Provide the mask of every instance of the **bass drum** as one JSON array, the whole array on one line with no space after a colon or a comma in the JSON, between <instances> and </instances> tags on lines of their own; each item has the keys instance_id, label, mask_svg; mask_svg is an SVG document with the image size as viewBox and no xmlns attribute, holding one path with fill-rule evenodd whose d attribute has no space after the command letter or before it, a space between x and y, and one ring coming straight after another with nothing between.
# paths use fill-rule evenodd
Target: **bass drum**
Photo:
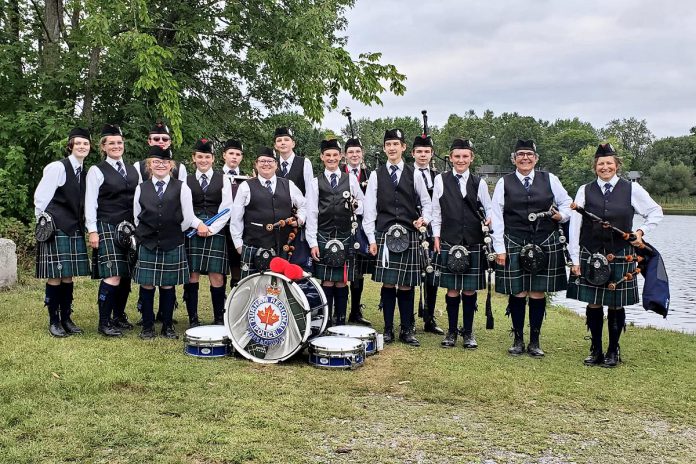
<instances>
[{"instance_id":1,"label":"bass drum","mask_svg":"<svg viewBox=\"0 0 696 464\"><path fill-rule=\"evenodd\" d=\"M301 350L311 334L312 311L307 297L299 285L283 275L271 272L249 275L240 281L227 298L225 316L225 325L228 331L230 340L236 351L249 360L260 363L277 363L288 359Z\"/></svg>"},{"instance_id":2,"label":"bass drum","mask_svg":"<svg viewBox=\"0 0 696 464\"><path fill-rule=\"evenodd\" d=\"M320 335L325 331L328 324L328 305L327 300L319 281L313 278L305 278L296 282L305 295L308 301L311 314L311 333L310 337L315 337Z\"/></svg>"}]
</instances>

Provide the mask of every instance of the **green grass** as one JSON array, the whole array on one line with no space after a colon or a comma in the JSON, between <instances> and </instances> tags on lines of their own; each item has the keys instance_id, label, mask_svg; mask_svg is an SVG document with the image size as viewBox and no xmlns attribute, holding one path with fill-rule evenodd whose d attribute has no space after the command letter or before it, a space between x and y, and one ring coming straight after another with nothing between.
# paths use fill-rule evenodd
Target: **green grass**
<instances>
[{"instance_id":1,"label":"green grass","mask_svg":"<svg viewBox=\"0 0 696 464\"><path fill-rule=\"evenodd\" d=\"M75 320L88 333L60 340L49 337L43 301L43 283L24 277L22 287L0 294L0 462L216 463L278 462L510 462L683 463L696 461L696 338L690 335L630 327L622 339L623 364L618 369L586 368L581 363L588 350L583 320L565 309L552 308L543 326L542 345L548 355L543 359L507 356L509 322L504 316L504 299L495 298L496 330L485 331L483 310L475 317L479 350L441 349L439 336L418 332L423 346L415 349L396 342L352 373L317 370L300 358L281 365L258 365L242 359L203 360L184 356L182 340L141 341L134 332L121 339L106 339L96 335L95 283L81 278L76 284ZM378 287L369 283L365 293L369 316L381 329L381 315L376 310ZM206 320L212 318L208 296L202 291L201 311ZM132 319L136 318L135 297L128 307ZM186 319L181 308L175 317Z\"/></svg>"},{"instance_id":2,"label":"green grass","mask_svg":"<svg viewBox=\"0 0 696 464\"><path fill-rule=\"evenodd\" d=\"M654 198L657 203L661 205L664 211L669 213L676 214L688 212L696 212L696 196L691 196L676 198L669 196L655 196Z\"/></svg>"}]
</instances>

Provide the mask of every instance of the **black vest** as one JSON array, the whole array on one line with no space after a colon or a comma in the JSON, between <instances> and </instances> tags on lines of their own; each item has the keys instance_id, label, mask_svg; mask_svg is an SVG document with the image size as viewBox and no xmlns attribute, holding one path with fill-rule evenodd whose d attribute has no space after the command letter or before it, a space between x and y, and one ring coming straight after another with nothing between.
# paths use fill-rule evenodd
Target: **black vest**
<instances>
[{"instance_id":1,"label":"black vest","mask_svg":"<svg viewBox=\"0 0 696 464\"><path fill-rule=\"evenodd\" d=\"M331 231L346 232L350 231L351 225L350 219L351 215L350 210L345 208L346 201L343 197L343 192L347 191L350 192L350 174L338 172L339 176L337 187L333 189L323 173L317 177L318 189L318 230L327 232Z\"/></svg>"},{"instance_id":2,"label":"black vest","mask_svg":"<svg viewBox=\"0 0 696 464\"><path fill-rule=\"evenodd\" d=\"M376 230L380 232L385 232L392 225L397 223L403 225L409 230L414 230L413 222L420 217L416 207L419 203L419 198L415 191L414 182L414 168L404 163L404 168L396 188L394 188L391 178L390 171L385 164L379 167L377 171L377 209Z\"/></svg>"},{"instance_id":3,"label":"black vest","mask_svg":"<svg viewBox=\"0 0 696 464\"><path fill-rule=\"evenodd\" d=\"M79 182L71 163L69 159L65 158L61 162L65 168L66 178L65 184L57 188L52 198L45 211L51 215L53 219L57 229L71 236L78 232L84 233L84 205L86 186L86 172L84 166L81 172Z\"/></svg>"},{"instance_id":4,"label":"black vest","mask_svg":"<svg viewBox=\"0 0 696 464\"><path fill-rule=\"evenodd\" d=\"M632 184L624 179L620 179L609 195L605 198L602 190L595 180L585 185L585 209L610 223L619 229L627 232L632 230L634 211L631 202ZM608 253L614 253L622 249L628 243L619 237L610 229L602 227L600 224L583 218L579 241L580 245L588 249L592 253L603 250Z\"/></svg>"},{"instance_id":5,"label":"black vest","mask_svg":"<svg viewBox=\"0 0 696 464\"><path fill-rule=\"evenodd\" d=\"M106 223L117 225L123 221L133 222L133 202L135 190L138 184L138 177L136 169L132 166L121 161L126 173L127 177L125 178L112 166L105 160L97 164L97 168L103 173L104 180L99 189L98 198L97 219Z\"/></svg>"},{"instance_id":6,"label":"black vest","mask_svg":"<svg viewBox=\"0 0 696 464\"><path fill-rule=\"evenodd\" d=\"M196 177L195 173L187 176L187 183L192 193L192 202L195 215L200 218L209 218L217 214L219 207L222 202L222 191L224 178L222 174L218 172L214 172L208 181L209 183L205 193L202 189L198 179Z\"/></svg>"},{"instance_id":7,"label":"black vest","mask_svg":"<svg viewBox=\"0 0 696 464\"><path fill-rule=\"evenodd\" d=\"M369 178L369 174L370 174L368 170L360 167L358 169L358 173L357 180L364 195L367 189L367 183ZM346 173L354 175L352 171L353 168L346 164L345 169Z\"/></svg>"},{"instance_id":8,"label":"black vest","mask_svg":"<svg viewBox=\"0 0 696 464\"><path fill-rule=\"evenodd\" d=\"M151 174L147 167L146 159L139 162L140 172L143 182L151 179ZM174 167L169 176L175 179L178 179L179 173L179 163L174 161Z\"/></svg>"},{"instance_id":9,"label":"black vest","mask_svg":"<svg viewBox=\"0 0 696 464\"><path fill-rule=\"evenodd\" d=\"M245 207L243 240L244 244L255 247L268 248L273 248L280 252L278 248L287 242L288 236L291 231L289 227L284 227L276 231L270 232L266 231L265 225L289 218L292 214L292 202L290 193L289 180L277 176L275 192L273 196L257 177L246 181L250 191L249 204Z\"/></svg>"},{"instance_id":10,"label":"black vest","mask_svg":"<svg viewBox=\"0 0 696 464\"><path fill-rule=\"evenodd\" d=\"M180 199L182 182L171 177L161 200L158 196L155 185L150 181L142 182L139 201L141 211L138 217L139 223L135 231L137 239L147 248L152 250L158 247L165 251L170 250L184 243L184 234L181 229L183 218Z\"/></svg>"},{"instance_id":11,"label":"black vest","mask_svg":"<svg viewBox=\"0 0 696 464\"><path fill-rule=\"evenodd\" d=\"M546 211L554 204L554 196L551 187L549 174L544 171L536 171L529 192L525 189L523 184L517 177L515 172L508 174L504 177L504 209L503 214L506 234L529 242L534 237L535 241L542 241L558 228L557 223L548 217L543 218L538 220L538 227L535 235L534 231L535 223L528 220L528 214Z\"/></svg>"},{"instance_id":12,"label":"black vest","mask_svg":"<svg viewBox=\"0 0 696 464\"><path fill-rule=\"evenodd\" d=\"M478 193L480 178L470 174L466 186L466 198L462 196L457 180L453 172L446 172L441 175L443 186L443 193L439 200L442 219L440 238L451 245L471 245L483 243L483 233L481 229L480 218L474 211L479 208Z\"/></svg>"},{"instance_id":13,"label":"black vest","mask_svg":"<svg viewBox=\"0 0 696 464\"><path fill-rule=\"evenodd\" d=\"M306 194L306 188L304 178L304 166L305 158L300 156L295 155L292 165L285 178L293 182L304 195ZM279 160L278 168L276 173L277 177L282 177L282 162L284 161L281 157Z\"/></svg>"}]
</instances>

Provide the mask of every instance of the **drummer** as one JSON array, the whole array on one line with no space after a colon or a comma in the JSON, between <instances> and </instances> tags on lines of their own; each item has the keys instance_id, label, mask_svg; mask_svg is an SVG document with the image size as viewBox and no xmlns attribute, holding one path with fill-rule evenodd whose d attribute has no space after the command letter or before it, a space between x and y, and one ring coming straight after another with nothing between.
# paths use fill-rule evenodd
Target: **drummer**
<instances>
[{"instance_id":1,"label":"drummer","mask_svg":"<svg viewBox=\"0 0 696 464\"><path fill-rule=\"evenodd\" d=\"M305 206L305 198L292 181L276 176L277 163L273 151L267 147L262 147L257 154L255 165L257 176L241 184L234 201L230 223L230 231L235 247L242 257L242 277L259 272L256 264L262 262L266 269L271 256L287 257L293 222L299 225L304 224L306 215ZM291 213L296 207L296 214Z\"/></svg>"},{"instance_id":2,"label":"drummer","mask_svg":"<svg viewBox=\"0 0 696 464\"><path fill-rule=\"evenodd\" d=\"M486 257L479 208L484 207L486 225L490 224L491 208L491 200L486 181L470 173L470 166L474 159L474 147L470 140L458 138L451 143L449 157L452 164L452 171L445 172L435 177L434 182L432 210L433 214L432 226L434 238L434 250L437 256L436 263L435 280L439 287L447 289L446 300L449 328L446 336L440 345L444 347L455 347L457 338L459 306L461 301L463 309L463 347L469 349L474 349L478 347L473 331L474 314L477 309L477 290L485 288ZM464 246L469 252L469 268L462 271L452 271L449 266L450 252L453 246Z\"/></svg>"},{"instance_id":3,"label":"drummer","mask_svg":"<svg viewBox=\"0 0 696 464\"><path fill-rule=\"evenodd\" d=\"M336 139L320 141L321 159L325 167L324 174L314 178L306 196L307 217L306 232L312 258L315 262L313 275L322 282L322 288L326 296L329 310L329 323L335 325L345 325L348 299L348 291L347 282L352 280L354 268L354 260L352 256L354 237L351 233L352 222L357 220L356 214L362 214L363 193L356 177L339 169L339 164L342 157L341 148ZM337 254L328 243L339 249Z\"/></svg>"},{"instance_id":4,"label":"drummer","mask_svg":"<svg viewBox=\"0 0 696 464\"><path fill-rule=\"evenodd\" d=\"M243 159L243 145L239 140L233 139L227 139L222 148L224 164L222 169L226 179L226 188L231 189L232 201L235 198L239 187L248 177L244 175L240 165ZM230 277L230 288L234 288L240 279L241 273L241 257L237 251L230 236L229 227L225 227L224 230L227 242L227 246Z\"/></svg>"},{"instance_id":5,"label":"drummer","mask_svg":"<svg viewBox=\"0 0 696 464\"><path fill-rule=\"evenodd\" d=\"M200 220L205 221L227 209L216 221L208 226L209 236L194 236L186 239L186 248L190 273L189 282L184 285L184 300L186 304L190 328L200 325L198 314L198 299L200 274L208 275L210 285L210 292L213 309L214 325L222 325L225 308L225 288L224 277L228 269L227 244L222 230L229 220L232 203L232 191L224 185L225 179L223 173L213 171L215 158L212 140L200 139L195 142L192 160L196 168L195 173L187 177L187 184L191 191L194 212Z\"/></svg>"},{"instance_id":6,"label":"drummer","mask_svg":"<svg viewBox=\"0 0 696 464\"><path fill-rule=\"evenodd\" d=\"M420 284L421 274L420 243L418 239L417 229L428 224L431 218L431 201L422 177L414 174L413 165L407 165L402 158L406 148L403 131L399 129L389 129L384 134L384 150L387 156L387 163L376 170L370 175L365 200L363 226L370 244L370 253L377 258L376 270L372 277L374 281L382 283L381 295L385 325L384 332L384 343L394 342L393 321L395 308L398 301L401 322L400 341L413 346L420 346L419 340L414 336L414 287ZM406 249L397 253L388 248L399 249L405 240ZM418 213L415 199L420 199L422 217Z\"/></svg>"},{"instance_id":7,"label":"drummer","mask_svg":"<svg viewBox=\"0 0 696 464\"><path fill-rule=\"evenodd\" d=\"M194 215L191 192L187 184L171 177L172 165L172 151L155 145L150 147L146 168L153 174L151 180L144 182L137 187L134 198L134 214L136 229L135 233L138 240L138 258L133 275L134 280L141 285L139 302L143 319L143 324L140 338L151 339L155 338L153 309L155 286L159 287L160 302L159 307L163 321L161 334L166 338L174 339L179 338L173 326L172 318L175 302L175 286L189 282L189 267L187 262L183 231L194 227L200 236L205 237L211 235L208 227Z\"/></svg>"},{"instance_id":8,"label":"drummer","mask_svg":"<svg viewBox=\"0 0 696 464\"><path fill-rule=\"evenodd\" d=\"M555 175L544 171L534 171L539 158L534 140L518 140L510 160L516 167L515 171L502 177L496 185L492 200L492 217L493 241L497 266L495 284L496 292L509 295L507 311L513 323L514 342L508 353L516 356L525 352L523 330L524 332L525 308L528 296L530 335L530 341L526 351L531 357L543 357L544 353L539 342L541 328L546 311L546 292L564 291L567 286L564 249L559 237L559 223L569 221L571 199ZM555 207L553 215L530 221L530 213L548 212ZM521 251L526 245L534 254L534 261L527 260L528 254L522 256Z\"/></svg>"},{"instance_id":9,"label":"drummer","mask_svg":"<svg viewBox=\"0 0 696 464\"><path fill-rule=\"evenodd\" d=\"M131 279L128 249L118 242L118 234L124 234L126 228L131 234L134 228L133 201L135 190L138 184L138 174L134 167L123 162L125 143L120 126L107 124L101 130L100 151L106 158L98 164L90 168L87 175L85 208L86 226L89 233L89 244L96 252L93 256L98 256L97 275L92 278L101 278L98 296L99 319L98 332L103 335L109 337L122 335L122 330L132 330L133 326L128 320L125 310L131 288Z\"/></svg>"}]
</instances>

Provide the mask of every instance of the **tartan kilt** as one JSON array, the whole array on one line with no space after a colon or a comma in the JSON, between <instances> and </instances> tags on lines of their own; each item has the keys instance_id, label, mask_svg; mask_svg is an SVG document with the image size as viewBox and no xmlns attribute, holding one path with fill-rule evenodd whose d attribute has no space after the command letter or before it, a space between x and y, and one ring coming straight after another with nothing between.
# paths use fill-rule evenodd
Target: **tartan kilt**
<instances>
[{"instance_id":1,"label":"tartan kilt","mask_svg":"<svg viewBox=\"0 0 696 464\"><path fill-rule=\"evenodd\" d=\"M354 262L355 269L354 274L354 279L360 279L364 275L368 274L370 275L374 274L376 266L376 257L372 256L366 256L356 252Z\"/></svg>"},{"instance_id":2,"label":"tartan kilt","mask_svg":"<svg viewBox=\"0 0 696 464\"><path fill-rule=\"evenodd\" d=\"M338 239L343 243L346 254L347 276L347 281L352 281L354 277L354 260L348 255L351 251L352 243L350 236L346 237L340 236L335 232L325 235L318 231L317 236L318 245L320 252L320 256L323 256L326 251L326 245L329 240ZM318 262L314 262L312 275L321 281L344 282L344 266L337 267L333 267L322 264L323 259Z\"/></svg>"},{"instance_id":3,"label":"tartan kilt","mask_svg":"<svg viewBox=\"0 0 696 464\"><path fill-rule=\"evenodd\" d=\"M239 269L241 266L241 255L237 251L230 234L229 226L224 227L224 232L227 245L228 265L228 273L235 269Z\"/></svg>"},{"instance_id":4,"label":"tartan kilt","mask_svg":"<svg viewBox=\"0 0 696 464\"><path fill-rule=\"evenodd\" d=\"M249 275L261 272L255 267L254 258L259 248L250 245L242 244L241 261L241 274L240 279L245 277ZM279 256L283 258L287 258L287 254L282 252Z\"/></svg>"},{"instance_id":5,"label":"tartan kilt","mask_svg":"<svg viewBox=\"0 0 696 464\"><path fill-rule=\"evenodd\" d=\"M211 273L227 274L229 265L227 253L227 246L226 239L223 233L218 233L211 236L203 237L196 235L190 238L187 237L185 243L190 272L195 272L207 275Z\"/></svg>"},{"instance_id":6,"label":"tartan kilt","mask_svg":"<svg viewBox=\"0 0 696 464\"><path fill-rule=\"evenodd\" d=\"M133 280L139 284L143 285L162 286L172 286L184 284L189 282L189 269L186 254L185 246L182 244L172 249L167 251L157 247L151 250L142 245L138 245L138 259L133 274Z\"/></svg>"},{"instance_id":7,"label":"tartan kilt","mask_svg":"<svg viewBox=\"0 0 696 464\"><path fill-rule=\"evenodd\" d=\"M99 245L97 250L98 260L98 268L99 278L107 278L115 276L129 277L131 273L128 258L128 251L119 246L116 239L117 233L117 226L107 223L101 221L97 221L97 231L99 235Z\"/></svg>"},{"instance_id":8,"label":"tartan kilt","mask_svg":"<svg viewBox=\"0 0 696 464\"><path fill-rule=\"evenodd\" d=\"M631 281L625 281L618 285L617 290L609 290L606 286L593 286L583 279L578 279L577 276L571 275L569 281L566 293L566 297L593 304L608 306L621 307L638 303L639 299L637 280L637 275ZM610 262L611 273L610 282L616 282L622 278L626 273L635 270L637 265L635 261L630 263L623 260L616 262ZM582 247L580 254L580 265L582 270L586 262L590 258L591 254L586 248ZM614 254L619 255L628 255L635 254L634 246L628 245Z\"/></svg>"},{"instance_id":9,"label":"tartan kilt","mask_svg":"<svg viewBox=\"0 0 696 464\"><path fill-rule=\"evenodd\" d=\"M37 242L37 246L35 274L37 278L48 279L82 276L87 276L91 274L90 265L84 234L77 231L74 235L69 236L60 230L56 230L52 238L44 242Z\"/></svg>"},{"instance_id":10,"label":"tartan kilt","mask_svg":"<svg viewBox=\"0 0 696 464\"><path fill-rule=\"evenodd\" d=\"M372 280L386 284L414 287L420 285L421 281L421 267L420 254L421 250L417 232L408 230L410 246L407 250L401 253L388 252L389 259L384 266L382 257L384 252L386 251L385 232L376 232L377 244L377 249L376 264L375 271L372 275Z\"/></svg>"},{"instance_id":11,"label":"tartan kilt","mask_svg":"<svg viewBox=\"0 0 696 464\"><path fill-rule=\"evenodd\" d=\"M525 244L522 240L514 239L505 234L506 263L504 267L496 264L496 273L495 282L496 292L504 294L513 295L524 291L545 292L555 292L567 289L567 276L565 266L565 257L562 244L558 240L558 232L554 231L539 245L547 257L547 268L533 275L522 269L520 262L520 251Z\"/></svg>"},{"instance_id":12,"label":"tartan kilt","mask_svg":"<svg viewBox=\"0 0 696 464\"><path fill-rule=\"evenodd\" d=\"M487 267L486 259L482 244L478 244L465 247L469 250L470 266L464 273L453 273L448 269L447 264L449 252L452 245L441 240L441 252L435 254L435 261L434 284L441 288L471 291L483 289L486 287L486 283L485 274Z\"/></svg>"}]
</instances>

